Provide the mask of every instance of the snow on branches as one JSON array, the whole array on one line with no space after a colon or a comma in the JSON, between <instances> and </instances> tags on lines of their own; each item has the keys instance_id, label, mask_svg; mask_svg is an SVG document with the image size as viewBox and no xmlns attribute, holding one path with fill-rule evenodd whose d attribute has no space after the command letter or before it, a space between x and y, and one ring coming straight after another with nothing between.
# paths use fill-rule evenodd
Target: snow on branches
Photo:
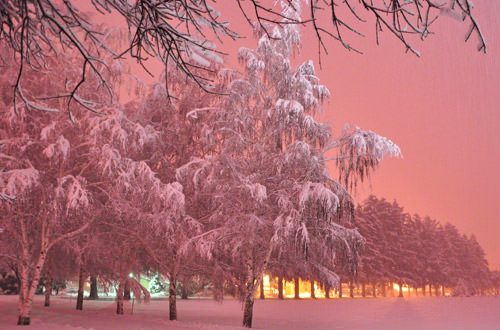
<instances>
[{"instance_id":1,"label":"snow on branches","mask_svg":"<svg viewBox=\"0 0 500 330\"><path fill-rule=\"evenodd\" d=\"M339 172L340 182L350 189L354 189L357 185L358 179L362 181L369 176L371 170L376 169L385 156L396 157L400 157L401 153L400 148L390 140L371 131L365 131L356 126L352 128L348 124L344 128L341 136L330 143L327 148L330 149L337 149L337 155L335 158Z\"/></svg>"},{"instance_id":2,"label":"snow on branches","mask_svg":"<svg viewBox=\"0 0 500 330\"><path fill-rule=\"evenodd\" d=\"M88 207L90 203L90 198L89 193L85 187L85 179L81 177L75 177L71 175L68 175L57 179L57 185L55 189L55 194L56 198L61 199L65 204L66 212L66 216L70 212L68 211L78 209L83 209Z\"/></svg>"},{"instance_id":3,"label":"snow on branches","mask_svg":"<svg viewBox=\"0 0 500 330\"><path fill-rule=\"evenodd\" d=\"M2 181L1 185L3 188L2 193L8 196L9 195L14 196L22 194L29 190L40 182L39 179L39 173L36 169L32 168L28 168L26 169L13 169L9 171L2 172L1 175Z\"/></svg>"},{"instance_id":4,"label":"snow on branches","mask_svg":"<svg viewBox=\"0 0 500 330\"><path fill-rule=\"evenodd\" d=\"M274 28L273 34L281 39L274 39L257 27L256 31L260 38L256 49L241 48L239 58L245 73L224 73L223 83L229 93L228 97L212 108L196 112L196 119L201 115L211 128L207 135L201 137L201 143L218 145L214 153L203 159L193 159L177 170L178 179L191 177L194 191L211 212L204 222L212 240L215 258L226 279L235 284L246 308L251 308L254 295L264 272L272 262L273 266L293 255L287 263L309 274L315 273L333 286L338 282L333 274L341 262L355 271L362 238L356 230L349 228L348 216L352 214L352 198L342 186L344 174L339 182L331 178L327 170L325 152L335 146L340 150L349 162L357 162L359 155L342 150L348 144L371 161L378 163L386 154L399 155L399 149L374 133L358 131L344 132L339 140L332 140L330 126L318 122L314 118L330 95L328 89L319 82L312 61L306 61L294 69L289 61L300 45L298 26L284 24ZM244 324L248 326L250 312L245 309ZM363 176L358 172L346 174L349 178ZM284 12L291 11L289 4L284 4ZM359 168L366 169L367 165L361 164Z\"/></svg>"}]
</instances>

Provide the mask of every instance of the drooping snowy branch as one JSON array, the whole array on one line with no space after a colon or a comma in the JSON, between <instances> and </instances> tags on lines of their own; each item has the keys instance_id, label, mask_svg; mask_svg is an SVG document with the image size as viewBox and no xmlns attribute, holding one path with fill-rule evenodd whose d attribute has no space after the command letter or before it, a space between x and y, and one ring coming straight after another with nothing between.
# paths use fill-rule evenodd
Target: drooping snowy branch
<instances>
[{"instance_id":1,"label":"drooping snowy branch","mask_svg":"<svg viewBox=\"0 0 500 330\"><path fill-rule=\"evenodd\" d=\"M333 141L327 146L326 150L337 149L337 156L332 158L336 161L337 166L339 170L339 177L342 184L351 189L355 188L359 180L362 181L369 176L370 172L377 168L381 161L386 157L400 157L401 153L400 148L390 140L371 131L365 131L356 126L352 128L348 124L344 128L341 136Z\"/></svg>"}]
</instances>

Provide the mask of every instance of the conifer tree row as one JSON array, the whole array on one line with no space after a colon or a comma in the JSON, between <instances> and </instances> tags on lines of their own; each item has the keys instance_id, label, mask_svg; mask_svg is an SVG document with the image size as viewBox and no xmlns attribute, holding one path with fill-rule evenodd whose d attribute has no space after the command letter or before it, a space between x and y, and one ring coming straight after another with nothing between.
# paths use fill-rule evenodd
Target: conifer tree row
<instances>
[{"instance_id":1,"label":"conifer tree row","mask_svg":"<svg viewBox=\"0 0 500 330\"><path fill-rule=\"evenodd\" d=\"M485 254L474 235L461 234L455 226L449 223L443 224L429 217L422 217L418 214L410 215L395 201L391 203L384 199L371 195L357 207L354 225L359 231L365 240L358 268L358 280L361 284L368 285L382 292L382 287L391 284L411 286L416 293L442 295L445 287L451 289L451 295L474 295L488 293L495 293L498 289L497 273L489 271Z\"/></svg>"}]
</instances>

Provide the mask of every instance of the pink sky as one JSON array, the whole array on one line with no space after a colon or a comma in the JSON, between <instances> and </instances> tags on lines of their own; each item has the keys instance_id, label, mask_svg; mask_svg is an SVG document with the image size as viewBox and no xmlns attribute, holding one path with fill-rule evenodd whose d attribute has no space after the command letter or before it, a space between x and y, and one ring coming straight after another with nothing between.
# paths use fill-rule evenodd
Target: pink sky
<instances>
[{"instance_id":1,"label":"pink sky","mask_svg":"<svg viewBox=\"0 0 500 330\"><path fill-rule=\"evenodd\" d=\"M477 53L475 36L466 44L463 39L468 26L443 16L434 26L435 35L431 35L424 43L416 42L415 46L422 54L421 58L405 53L403 46L386 32L381 39L381 46L375 46L374 24L366 24L361 27L367 38L351 37L350 42L365 53L361 55L346 50L333 40L327 40L329 54L322 57L322 69L319 70L316 39L309 29L304 30L303 47L299 60L313 59L322 82L331 90L332 97L320 119L333 124L337 134L345 123L355 124L365 129L374 131L391 139L401 147L404 159L385 161L369 182L359 188L355 196L359 202L372 193L390 200L396 199L408 212L431 216L442 223L451 222L467 235L474 233L486 252L490 263L500 266L500 208L497 204L500 194L500 36L499 29L500 1L476 1L475 14L487 40L487 54ZM235 64L237 47L244 46L252 47L256 44L248 25L233 1L224 1L223 17L231 22L231 27L248 38L236 42L226 41L221 48L231 54L227 60Z\"/></svg>"}]
</instances>

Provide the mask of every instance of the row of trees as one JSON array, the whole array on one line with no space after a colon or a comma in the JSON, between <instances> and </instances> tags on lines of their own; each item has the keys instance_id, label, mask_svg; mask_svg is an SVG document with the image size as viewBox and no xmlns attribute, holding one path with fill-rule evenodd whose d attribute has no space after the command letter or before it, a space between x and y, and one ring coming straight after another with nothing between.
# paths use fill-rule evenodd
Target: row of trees
<instances>
[{"instance_id":1,"label":"row of trees","mask_svg":"<svg viewBox=\"0 0 500 330\"><path fill-rule=\"evenodd\" d=\"M498 270L491 272L483 250L477 241L474 235L468 236L461 234L455 226L449 223L442 225L437 221L428 217L422 217L418 214L410 215L396 202L391 203L383 199L379 199L372 195L357 207L354 225L364 238L364 245L358 268L358 279L362 286L369 284L374 288L378 286L383 289L387 283L394 283L400 286L399 295L403 294L401 288L403 284L422 289L422 295L426 294L425 287L429 286L429 294L432 294L431 285L435 288L436 294L444 293L444 288L452 288L452 295L467 295L482 294L490 290L497 294L500 286ZM372 289L373 295L377 290Z\"/></svg>"},{"instance_id":2,"label":"row of trees","mask_svg":"<svg viewBox=\"0 0 500 330\"><path fill-rule=\"evenodd\" d=\"M399 148L387 139L355 127L346 127L338 138L332 138L330 127L313 119L329 96L328 89L320 84L311 60L293 68L289 59L300 47L299 26L292 22L300 19L300 2L283 3L284 24L272 27L259 25L255 31L260 38L256 49L240 48L239 56L244 72L221 68L217 63L210 64L210 71L199 69L199 76L214 83L216 93L208 94L176 66L167 68L168 90L163 81L147 87L132 79L136 100L123 105L116 100L112 105L100 108L100 117L91 112L104 103L109 94L98 88L103 80L120 82L130 77L124 64L112 59L94 64L110 67L105 76L91 74L71 88L79 73L72 57L46 59L56 74L67 79L52 79L47 75L31 71L23 73L23 82L29 81L32 91L16 101L9 86L16 86L15 56L6 51L2 58L10 64L1 68L3 113L0 118L0 190L6 200L0 203L0 260L3 266L15 269L20 281L18 324L29 324L34 295L41 277L47 283L79 274L78 309L83 309L83 282L90 276L117 287L117 314L123 314L124 291L135 290L136 297L149 296L137 279L140 274L162 273L169 278L170 319L176 319L177 283L198 274L209 280L219 296L225 286L231 286L244 304L243 324L251 328L254 297L264 272L271 269L314 275L333 288L338 284L337 268L339 264L352 268L357 263L362 237L349 223L353 213L353 201L347 189L376 167L385 155L399 156ZM325 153L336 149L340 180L332 179L327 170ZM56 109L76 98L70 115L78 120L69 121L65 115L33 111L33 109ZM117 82L114 94L118 96L121 86ZM79 91L66 97L69 89ZM192 73L198 66L193 58ZM35 94L38 103L29 103Z\"/></svg>"}]
</instances>

